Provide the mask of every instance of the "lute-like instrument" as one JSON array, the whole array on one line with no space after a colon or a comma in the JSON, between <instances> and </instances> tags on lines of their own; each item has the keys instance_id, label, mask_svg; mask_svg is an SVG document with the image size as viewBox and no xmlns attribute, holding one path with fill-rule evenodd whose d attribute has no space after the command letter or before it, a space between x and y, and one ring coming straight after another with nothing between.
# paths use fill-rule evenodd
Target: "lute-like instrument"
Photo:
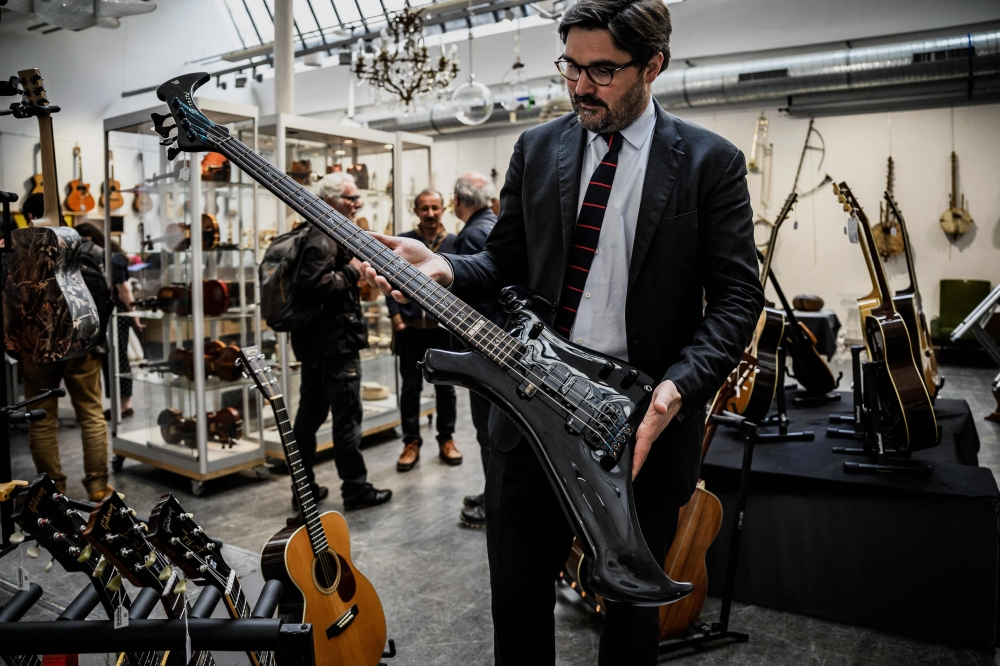
<instances>
[{"instance_id":1,"label":"lute-like instrument","mask_svg":"<svg viewBox=\"0 0 1000 666\"><path fill-rule=\"evenodd\" d=\"M958 157L953 150L951 156L951 191L948 210L944 211L940 217L940 224L944 232L950 236L953 241L971 229L974 224L974 220L966 207L967 203L965 199L964 192L959 198L957 183Z\"/></svg>"},{"instance_id":2,"label":"lute-like instrument","mask_svg":"<svg viewBox=\"0 0 1000 666\"><path fill-rule=\"evenodd\" d=\"M610 600L650 606L673 602L690 593L692 585L669 580L643 540L632 499L632 453L635 431L646 411L656 380L628 363L573 344L547 326L513 290L505 289L502 298L510 313L506 331L416 269L305 188L267 162L223 128L205 117L193 100L194 89L211 79L207 73L182 75L159 86L157 96L168 105L170 116L153 114L154 126L169 147L168 158L174 158L181 152L217 151L356 257L368 262L393 285L467 345L467 352L428 351L424 360L424 376L431 382L465 386L487 397L516 424L538 457L573 530L592 564L589 584L596 593ZM164 125L172 115L177 125Z\"/></svg>"}]
</instances>

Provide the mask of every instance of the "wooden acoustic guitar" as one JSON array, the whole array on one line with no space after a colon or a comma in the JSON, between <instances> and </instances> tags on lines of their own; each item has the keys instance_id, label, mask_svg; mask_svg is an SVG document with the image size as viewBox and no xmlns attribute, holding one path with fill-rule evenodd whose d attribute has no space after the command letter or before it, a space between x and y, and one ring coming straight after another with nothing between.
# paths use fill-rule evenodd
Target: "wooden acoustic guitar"
<instances>
[{"instance_id":1,"label":"wooden acoustic guitar","mask_svg":"<svg viewBox=\"0 0 1000 666\"><path fill-rule=\"evenodd\" d=\"M882 406L882 441L886 447L902 452L921 450L937 445L940 436L931 400L915 357L905 321L895 309L887 277L872 234L870 222L845 182L833 185L836 196L850 217L849 230L855 227L873 285L872 292L858 300L868 359L877 362L884 362L886 370L877 389Z\"/></svg>"},{"instance_id":2,"label":"wooden acoustic guitar","mask_svg":"<svg viewBox=\"0 0 1000 666\"><path fill-rule=\"evenodd\" d=\"M89 212L95 208L95 201L90 191L90 184L84 183L82 156L80 147L77 144L73 149L75 177L67 186L67 197L65 202L67 209L76 213L84 213Z\"/></svg>"},{"instance_id":3,"label":"wooden acoustic guitar","mask_svg":"<svg viewBox=\"0 0 1000 666\"><path fill-rule=\"evenodd\" d=\"M913 355L918 361L918 366L922 371L925 386L932 400L936 399L940 386L940 382L936 357L919 289L912 247L904 219L890 191L885 191L884 195L888 209L892 211L899 225L910 283L908 287L895 292L893 303L896 310L903 318L909 332Z\"/></svg>"},{"instance_id":4,"label":"wooden acoustic guitar","mask_svg":"<svg viewBox=\"0 0 1000 666\"><path fill-rule=\"evenodd\" d=\"M355 567L350 558L350 536L344 516L336 512L319 513L290 425L282 394L277 389L278 383L257 347L251 346L240 351L245 374L253 380L263 398L271 405L293 482L293 492L304 520L302 527L286 527L274 535L265 545L261 557L261 568L264 578L282 580L285 590L278 612L293 621L312 623L316 664L349 664L353 666L376 666L382 657L387 635L385 616L378 596L373 586Z\"/></svg>"},{"instance_id":5,"label":"wooden acoustic guitar","mask_svg":"<svg viewBox=\"0 0 1000 666\"><path fill-rule=\"evenodd\" d=\"M169 493L162 497L151 513L149 523L149 541L192 581L201 586L208 585L214 586L222 592L227 611L232 619L245 619L251 617L251 609L235 571L225 561L216 542L210 539L201 527L194 522L193 514L185 512L177 500ZM275 666L276 662L273 651L247 651L252 666Z\"/></svg>"},{"instance_id":6,"label":"wooden acoustic guitar","mask_svg":"<svg viewBox=\"0 0 1000 666\"><path fill-rule=\"evenodd\" d=\"M665 640L683 636L697 621L703 609L708 587L705 558L720 529L723 515L721 503L716 496L706 489L704 481L700 480L689 502L679 510L677 528L674 539L665 559L664 570L671 579L690 581L695 589L689 596L674 603L660 607L660 639ZM743 390L746 383L755 373L756 358L745 352L736 370L730 374L716 395L706 419L702 450L702 462L707 454L717 426L712 422L711 417L731 409Z\"/></svg>"},{"instance_id":7,"label":"wooden acoustic guitar","mask_svg":"<svg viewBox=\"0 0 1000 666\"><path fill-rule=\"evenodd\" d=\"M735 411L751 421L759 423L768 413L776 393L778 374L777 370L778 350L785 338L785 316L780 310L766 307L761 313L753 339L746 352L757 360L755 373L747 378L745 386L735 401ZM787 198L772 227L760 275L761 288L766 284L775 250L779 230L791 211L797 197L793 191Z\"/></svg>"},{"instance_id":8,"label":"wooden acoustic guitar","mask_svg":"<svg viewBox=\"0 0 1000 666\"><path fill-rule=\"evenodd\" d=\"M109 150L108 155L110 174L109 180L105 183L101 183L101 193L99 199L99 205L103 208L108 206L111 211L118 210L124 206L124 198L121 192L121 183L115 179L114 170L113 153Z\"/></svg>"},{"instance_id":9,"label":"wooden acoustic guitar","mask_svg":"<svg viewBox=\"0 0 1000 666\"><path fill-rule=\"evenodd\" d=\"M134 196L132 208L135 213L141 215L150 211L154 206L145 177L143 153L141 151L138 153L139 169L139 181L132 190Z\"/></svg>"},{"instance_id":10,"label":"wooden acoustic guitar","mask_svg":"<svg viewBox=\"0 0 1000 666\"><path fill-rule=\"evenodd\" d=\"M27 227L11 231L11 256L8 260L9 272L4 287L3 317L6 349L13 356L38 363L51 363L83 356L96 345L100 332L97 308L80 271L81 238L73 228L61 226L51 114L59 108L50 106L41 75L37 69L19 71L23 102L10 108L16 118L36 117L39 126L44 187L44 214Z\"/></svg>"},{"instance_id":11,"label":"wooden acoustic guitar","mask_svg":"<svg viewBox=\"0 0 1000 666\"><path fill-rule=\"evenodd\" d=\"M29 196L38 193L44 193L44 174L39 170L38 160L41 150L41 143L37 143L34 148L33 155L34 173L30 179Z\"/></svg>"}]
</instances>

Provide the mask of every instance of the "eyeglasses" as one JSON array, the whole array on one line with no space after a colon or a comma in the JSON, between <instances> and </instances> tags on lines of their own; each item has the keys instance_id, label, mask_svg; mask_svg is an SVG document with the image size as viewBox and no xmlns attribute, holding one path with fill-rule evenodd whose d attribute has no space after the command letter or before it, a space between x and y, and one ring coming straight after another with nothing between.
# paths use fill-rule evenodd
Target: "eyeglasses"
<instances>
[{"instance_id":1,"label":"eyeglasses","mask_svg":"<svg viewBox=\"0 0 1000 666\"><path fill-rule=\"evenodd\" d=\"M346 196L342 195L337 198L339 198L354 204L358 203L361 198L361 195L354 195Z\"/></svg>"},{"instance_id":2,"label":"eyeglasses","mask_svg":"<svg viewBox=\"0 0 1000 666\"><path fill-rule=\"evenodd\" d=\"M568 80L573 81L578 81L581 77L582 73L586 72L589 79L595 84L601 86L607 86L611 84L615 73L636 64L634 60L617 67L612 67L600 65L582 66L564 59L559 59L554 62L561 75Z\"/></svg>"}]
</instances>

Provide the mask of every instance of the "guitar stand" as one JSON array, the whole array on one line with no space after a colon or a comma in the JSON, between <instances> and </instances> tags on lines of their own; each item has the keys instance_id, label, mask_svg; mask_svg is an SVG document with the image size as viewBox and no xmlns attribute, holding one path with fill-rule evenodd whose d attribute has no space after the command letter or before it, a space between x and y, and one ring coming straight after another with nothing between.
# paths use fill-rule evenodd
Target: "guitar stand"
<instances>
[{"instance_id":1,"label":"guitar stand","mask_svg":"<svg viewBox=\"0 0 1000 666\"><path fill-rule=\"evenodd\" d=\"M659 646L659 661L663 661L665 656L684 650L691 652L698 652L724 641L724 645L744 643L749 640L749 634L730 630L729 623L736 579L737 566L742 534L754 445L757 439L756 435L757 425L743 417L725 411L722 415L714 415L710 417L713 423L735 428L744 435L744 453L729 552L726 569L726 576L719 620L709 625L699 620L684 637L660 641ZM671 657L678 658L688 655L682 654Z\"/></svg>"},{"instance_id":2,"label":"guitar stand","mask_svg":"<svg viewBox=\"0 0 1000 666\"><path fill-rule=\"evenodd\" d=\"M779 442L802 441L813 441L816 435L811 431L803 431L789 432L789 421L787 415L785 376L785 368L786 354L784 346L779 346L777 352L777 413L762 419L758 425L778 425L778 433L766 433L754 435L756 442Z\"/></svg>"}]
</instances>

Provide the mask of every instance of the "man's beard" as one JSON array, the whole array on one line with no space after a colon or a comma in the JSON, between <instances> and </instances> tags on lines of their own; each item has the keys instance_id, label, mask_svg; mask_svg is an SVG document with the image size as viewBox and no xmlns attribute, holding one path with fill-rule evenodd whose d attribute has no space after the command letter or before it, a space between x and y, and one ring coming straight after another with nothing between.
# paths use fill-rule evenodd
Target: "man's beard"
<instances>
[{"instance_id":1,"label":"man's beard","mask_svg":"<svg viewBox=\"0 0 1000 666\"><path fill-rule=\"evenodd\" d=\"M607 103L593 95L577 95L570 92L571 103L581 125L586 129L597 134L608 134L625 129L638 119L648 104L648 94L645 81L640 77L633 86L626 91L622 97L613 107L609 107ZM583 108L582 103L603 107L605 110Z\"/></svg>"}]
</instances>

